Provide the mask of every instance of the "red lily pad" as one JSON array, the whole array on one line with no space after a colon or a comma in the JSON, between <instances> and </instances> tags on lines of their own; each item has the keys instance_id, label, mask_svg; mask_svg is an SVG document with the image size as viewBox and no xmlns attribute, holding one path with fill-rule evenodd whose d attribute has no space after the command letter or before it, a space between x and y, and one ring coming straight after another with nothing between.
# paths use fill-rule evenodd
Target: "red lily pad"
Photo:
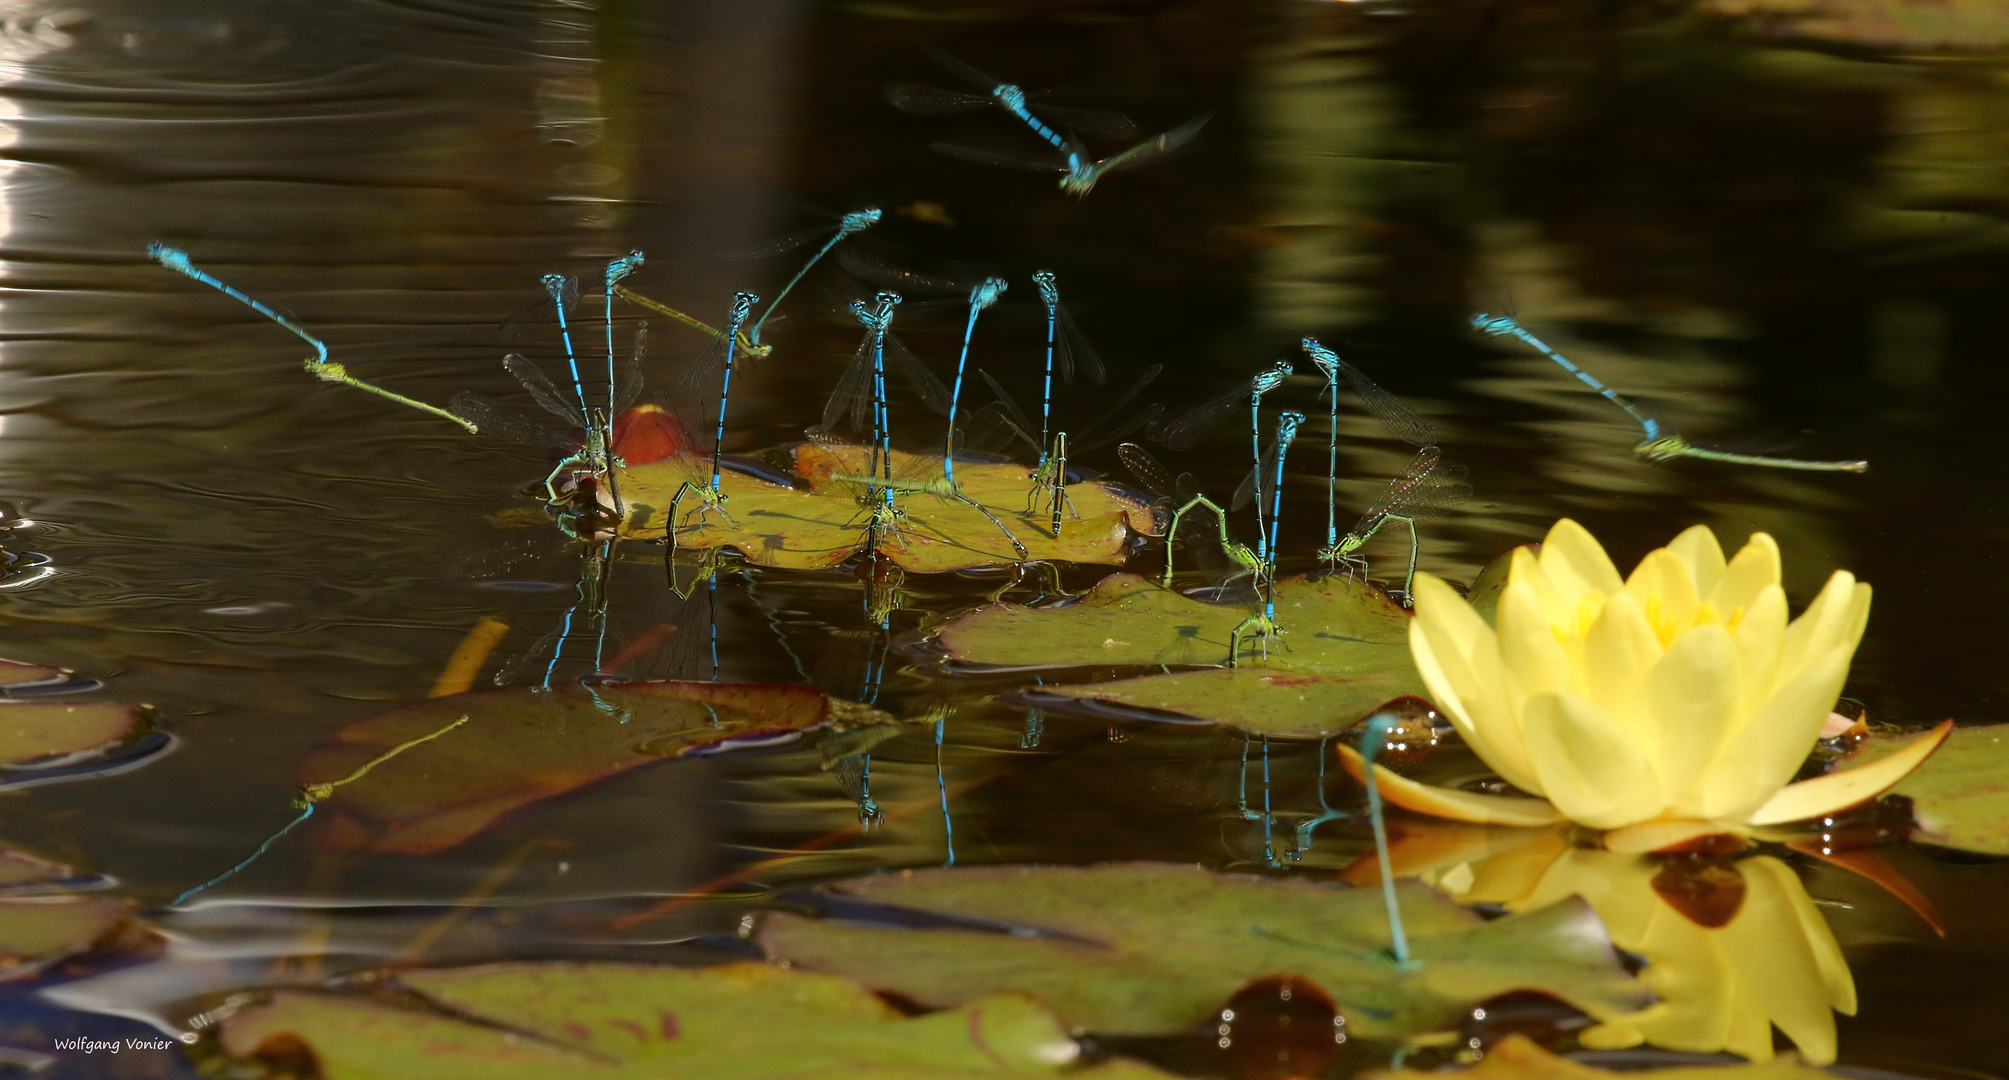
<instances>
[{"instance_id":1,"label":"red lily pad","mask_svg":"<svg viewBox=\"0 0 2009 1080\"><path fill-rule=\"evenodd\" d=\"M63 704L10 702L0 704L0 766L41 765L107 749L124 741L143 725L143 707L112 703Z\"/></svg>"}]
</instances>

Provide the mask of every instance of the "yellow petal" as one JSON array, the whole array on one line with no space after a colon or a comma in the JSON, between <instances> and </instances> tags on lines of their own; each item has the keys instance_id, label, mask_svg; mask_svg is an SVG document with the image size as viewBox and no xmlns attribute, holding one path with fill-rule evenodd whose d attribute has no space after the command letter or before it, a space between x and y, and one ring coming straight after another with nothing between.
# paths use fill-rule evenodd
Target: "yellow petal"
<instances>
[{"instance_id":1,"label":"yellow petal","mask_svg":"<svg viewBox=\"0 0 2009 1080\"><path fill-rule=\"evenodd\" d=\"M1935 751L1954 726L1949 719L1908 743L1898 751L1856 768L1849 768L1785 786L1747 818L1751 825L1766 825L1822 817L1878 796L1897 784Z\"/></svg>"},{"instance_id":2,"label":"yellow petal","mask_svg":"<svg viewBox=\"0 0 2009 1080\"><path fill-rule=\"evenodd\" d=\"M1572 608L1585 592L1595 591L1610 595L1622 589L1622 582L1608 555L1589 532L1573 520L1565 518L1558 521L1551 529L1542 543L1539 558L1541 566Z\"/></svg>"},{"instance_id":3,"label":"yellow petal","mask_svg":"<svg viewBox=\"0 0 2009 1080\"><path fill-rule=\"evenodd\" d=\"M1720 611L1727 613L1739 607L1746 607L1766 585L1778 585L1782 581L1780 552L1775 540L1766 533L1754 533L1746 544L1730 562L1713 588L1706 591L1705 598Z\"/></svg>"},{"instance_id":4,"label":"yellow petal","mask_svg":"<svg viewBox=\"0 0 2009 1080\"><path fill-rule=\"evenodd\" d=\"M1541 564L1535 549L1525 545L1512 550L1508 584L1525 584L1533 590L1544 616L1552 626L1566 625L1575 611L1576 599L1564 597Z\"/></svg>"},{"instance_id":5,"label":"yellow petal","mask_svg":"<svg viewBox=\"0 0 2009 1080\"><path fill-rule=\"evenodd\" d=\"M1594 622L1584 644L1583 657L1585 695L1604 712L1615 717L1625 714L1645 677L1662 655L1662 646L1634 598L1623 591L1612 598Z\"/></svg>"},{"instance_id":6,"label":"yellow petal","mask_svg":"<svg viewBox=\"0 0 2009 1080\"><path fill-rule=\"evenodd\" d=\"M1607 850L1621 854L1644 854L1661 851L1706 836L1725 834L1741 834L1743 830L1739 825L1689 819L1685 820L1651 821L1610 831L1603 835L1602 842Z\"/></svg>"},{"instance_id":7,"label":"yellow petal","mask_svg":"<svg viewBox=\"0 0 2009 1080\"><path fill-rule=\"evenodd\" d=\"M1827 921L1793 871L1775 859L1770 861L1777 865L1766 872L1779 876L1782 903L1790 908L1793 919L1801 929L1813 954L1826 991L1826 999L1831 1008L1846 1015L1854 1016L1858 1006L1855 984L1839 945Z\"/></svg>"},{"instance_id":8,"label":"yellow petal","mask_svg":"<svg viewBox=\"0 0 2009 1080\"><path fill-rule=\"evenodd\" d=\"M1460 898L1460 902L1469 904L1488 903L1508 904L1528 894L1541 879L1547 868L1571 849L1568 828L1551 828L1541 830L1528 840L1472 863L1472 882Z\"/></svg>"},{"instance_id":9,"label":"yellow petal","mask_svg":"<svg viewBox=\"0 0 2009 1080\"><path fill-rule=\"evenodd\" d=\"M1701 780L1737 726L1736 705L1740 686L1738 649L1723 625L1714 623L1698 626L1676 639L1645 679L1640 699L1649 722L1647 730L1636 733L1646 747L1676 817L1708 817L1702 804Z\"/></svg>"},{"instance_id":10,"label":"yellow petal","mask_svg":"<svg viewBox=\"0 0 2009 1080\"><path fill-rule=\"evenodd\" d=\"M1533 589L1524 583L1512 583L1502 592L1495 619L1500 658L1508 684L1510 710L1519 712L1521 700L1532 694L1568 690L1571 685L1573 673L1566 653L1541 610Z\"/></svg>"},{"instance_id":11,"label":"yellow petal","mask_svg":"<svg viewBox=\"0 0 2009 1080\"><path fill-rule=\"evenodd\" d=\"M1846 676L1850 649L1837 648L1806 665L1793 680L1778 690L1725 744L1716 762L1704 777L1697 816L1725 820L1746 820L1794 776L1813 747Z\"/></svg>"},{"instance_id":12,"label":"yellow petal","mask_svg":"<svg viewBox=\"0 0 2009 1080\"><path fill-rule=\"evenodd\" d=\"M1776 685L1776 674L1787 623L1787 604L1783 589L1775 584L1764 586L1745 609L1732 636L1738 649L1740 686L1738 712L1740 716L1752 715L1769 696Z\"/></svg>"},{"instance_id":13,"label":"yellow petal","mask_svg":"<svg viewBox=\"0 0 2009 1080\"><path fill-rule=\"evenodd\" d=\"M1377 764L1374 768L1379 794L1390 803L1412 811L1446 819L1481 824L1520 826L1552 825L1564 819L1549 802L1538 799L1487 795L1425 785L1408 779ZM1365 761L1356 749L1341 743L1338 747L1340 760L1348 773L1364 784Z\"/></svg>"},{"instance_id":14,"label":"yellow petal","mask_svg":"<svg viewBox=\"0 0 2009 1080\"><path fill-rule=\"evenodd\" d=\"M1708 597L1723 574L1726 564L1724 553L1712 531L1705 525L1695 525L1684 531L1667 545L1667 550L1685 565L1700 597Z\"/></svg>"},{"instance_id":15,"label":"yellow petal","mask_svg":"<svg viewBox=\"0 0 2009 1080\"><path fill-rule=\"evenodd\" d=\"M1791 895L1804 893L1804 888L1786 865L1769 856L1756 856L1736 864L1746 884L1746 896L1734 920L1720 931L1726 953L1744 983L1751 988L1761 1015L1769 1017L1800 1049L1802 1056L1813 1065L1833 1063L1836 1053L1835 1026L1826 981L1808 934L1815 924L1825 937L1828 927L1816 916L1813 926L1799 920Z\"/></svg>"},{"instance_id":16,"label":"yellow petal","mask_svg":"<svg viewBox=\"0 0 2009 1080\"><path fill-rule=\"evenodd\" d=\"M1421 573L1416 580L1418 616L1411 620L1409 634L1412 657L1433 699L1474 752L1509 783L1531 793L1541 794L1509 703L1493 631L1480 621L1475 629L1447 605L1456 605L1471 614L1469 606L1445 582ZM1459 638L1468 633L1469 656L1461 650Z\"/></svg>"},{"instance_id":17,"label":"yellow petal","mask_svg":"<svg viewBox=\"0 0 2009 1080\"><path fill-rule=\"evenodd\" d=\"M1643 747L1589 702L1571 693L1543 693L1530 697L1523 712L1523 733L1543 792L1569 819L1594 828L1616 828L1656 817L1667 803Z\"/></svg>"},{"instance_id":18,"label":"yellow petal","mask_svg":"<svg viewBox=\"0 0 2009 1080\"><path fill-rule=\"evenodd\" d=\"M1777 680L1782 683L1795 677L1803 665L1823 656L1848 638L1859 619L1866 619L1867 596L1860 596L1853 575L1843 569L1835 572L1812 604L1788 627L1783 644ZM1858 604L1864 605L1864 610L1858 610Z\"/></svg>"},{"instance_id":19,"label":"yellow petal","mask_svg":"<svg viewBox=\"0 0 2009 1080\"><path fill-rule=\"evenodd\" d=\"M1686 565L1665 548L1648 553L1625 584L1625 592L1634 598L1648 614L1664 642L1671 640L1673 633L1693 623L1700 598Z\"/></svg>"}]
</instances>

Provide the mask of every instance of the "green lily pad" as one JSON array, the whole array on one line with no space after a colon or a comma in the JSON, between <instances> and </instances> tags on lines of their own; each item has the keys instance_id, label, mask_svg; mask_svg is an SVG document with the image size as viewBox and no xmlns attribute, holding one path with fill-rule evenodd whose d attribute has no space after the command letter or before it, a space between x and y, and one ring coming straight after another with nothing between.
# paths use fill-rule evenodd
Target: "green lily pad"
<instances>
[{"instance_id":1,"label":"green lily pad","mask_svg":"<svg viewBox=\"0 0 2009 1080\"><path fill-rule=\"evenodd\" d=\"M17 702L0 704L0 766L15 766L98 751L123 742L143 724L142 707L112 703L66 704Z\"/></svg>"},{"instance_id":2,"label":"green lily pad","mask_svg":"<svg viewBox=\"0 0 2009 1080\"><path fill-rule=\"evenodd\" d=\"M1372 1080L1609 1080L1645 1078L1652 1080L1832 1080L1837 1075L1785 1055L1770 1062L1736 1065L1714 1064L1667 1068L1609 1070L1581 1064L1548 1052L1522 1034L1511 1034L1488 1049L1483 1059L1472 1067L1454 1071L1397 1070L1368 1073Z\"/></svg>"},{"instance_id":3,"label":"green lily pad","mask_svg":"<svg viewBox=\"0 0 2009 1080\"><path fill-rule=\"evenodd\" d=\"M69 867L0 848L0 883L17 894L0 898L0 980L25 977L92 947L122 925L133 906L129 900L105 896L86 897L60 891L59 883L76 875ZM46 893L34 890L38 885L50 886Z\"/></svg>"},{"instance_id":4,"label":"green lily pad","mask_svg":"<svg viewBox=\"0 0 2009 1080\"><path fill-rule=\"evenodd\" d=\"M854 880L832 887L845 896L989 925L966 929L883 928L777 913L767 915L758 938L769 955L808 969L848 974L932 1008L950 1007L1003 991L1029 993L1048 1003L1066 1023L1105 1035L1171 1035L1208 1019L1237 989L1258 978L1286 973L1315 982L1338 1004L1352 1032L1376 1038L1455 1026L1474 1002L1519 989L1547 992L1603 1019L1646 1006L1652 995L1622 968L1596 916L1580 898L1489 922L1418 882L1399 884L1404 922L1418 967L1404 971L1387 954L1389 935L1381 892L1321 882L1222 875L1194 867L1139 863L1088 867L1004 867L921 871Z\"/></svg>"},{"instance_id":5,"label":"green lily pad","mask_svg":"<svg viewBox=\"0 0 2009 1080\"><path fill-rule=\"evenodd\" d=\"M1057 538L1050 534L1050 516L1029 511L1030 484L1026 466L958 461L955 474L966 501L922 493L896 493L903 516L894 538L882 538L878 550L894 563L909 571L934 573L1035 560L1120 565L1127 557L1132 532L1154 535L1163 531L1151 506L1094 482L1068 487L1072 507ZM867 450L851 445L805 444L792 448L793 469L806 486L787 487L735 472L721 474L724 514L689 495L678 505L677 545L692 548L731 547L757 565L796 569L828 569L860 550L867 538L868 518L860 501L864 486L841 478L867 473ZM623 536L652 539L663 537L672 504L686 484L709 489L709 459L681 456L621 470L615 475L624 505ZM892 466L895 476L939 471L939 459L895 451Z\"/></svg>"},{"instance_id":6,"label":"green lily pad","mask_svg":"<svg viewBox=\"0 0 2009 1080\"><path fill-rule=\"evenodd\" d=\"M324 849L418 855L442 851L463 842L511 811L664 758L738 745L786 740L839 718L872 719L876 715L802 685L645 682L537 691L522 687L469 692L403 705L345 728L302 760L296 772L303 786L340 783L317 809L323 821L317 842ZM469 722L382 761L354 780L342 782L374 759L405 743L445 728L464 715Z\"/></svg>"},{"instance_id":7,"label":"green lily pad","mask_svg":"<svg viewBox=\"0 0 2009 1080\"><path fill-rule=\"evenodd\" d=\"M1910 798L1918 837L1934 844L1983 854L2009 856L2009 725L1990 725L1954 729L1938 749L1889 793ZM1909 736L1891 737L1877 735L1854 756L1868 757L1907 741Z\"/></svg>"},{"instance_id":8,"label":"green lily pad","mask_svg":"<svg viewBox=\"0 0 2009 1080\"><path fill-rule=\"evenodd\" d=\"M611 964L522 964L404 973L399 981L427 998L424 1003L285 991L224 1021L224 1049L239 1058L295 1058L304 1046L326 1080L548 1080L552 1077L718 1080L917 1080L948 1077L1026 1078L1076 1074L1103 1080L1143 1080L1168 1074L1122 1059L1087 1070L1068 1069L1081 1050L1049 1013L1023 996L994 996L948 1012L908 1019L855 982L750 963L700 969Z\"/></svg>"},{"instance_id":9,"label":"green lily pad","mask_svg":"<svg viewBox=\"0 0 2009 1080\"><path fill-rule=\"evenodd\" d=\"M1316 737L1341 730L1392 698L1426 693L1411 661L1407 640L1408 613L1375 587L1341 576L1283 578L1276 583L1277 621L1285 632L1270 641L1267 657L1245 642L1239 667L1155 675L1089 684L1045 687L1046 692L1183 714L1252 731L1285 736ZM1021 667L1226 665L1232 632L1254 612L1247 604L1205 603L1130 573L1106 577L1076 602L1040 608L995 603L943 627L937 636L952 657L962 661Z\"/></svg>"}]
</instances>

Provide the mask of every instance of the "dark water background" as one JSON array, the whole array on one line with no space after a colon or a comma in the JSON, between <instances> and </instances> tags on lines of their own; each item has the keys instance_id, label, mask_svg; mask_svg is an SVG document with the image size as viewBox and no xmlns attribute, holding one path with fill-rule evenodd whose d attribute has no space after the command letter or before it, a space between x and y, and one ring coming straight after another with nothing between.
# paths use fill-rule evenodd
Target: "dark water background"
<instances>
[{"instance_id":1,"label":"dark water background","mask_svg":"<svg viewBox=\"0 0 2009 1080\"><path fill-rule=\"evenodd\" d=\"M1876 607L1847 693L1896 724L2001 720L2009 644L2002 301L2009 251L2009 89L1988 59L1796 40L1665 4L1192 2L1024 3L421 3L216 0L81 5L0 4L0 493L31 519L7 544L51 557L54 574L0 596L0 656L65 665L157 710L177 750L137 771L0 797L0 837L116 879L129 895L158 904L236 861L291 816L292 762L341 726L422 694L479 615L509 619L503 655L527 654L572 603L579 558L549 532L496 527L544 462L303 374L297 340L146 258L159 239L315 329L355 373L432 402L465 388L509 396L499 323L538 298L542 272L595 274L611 255L646 250L636 290L716 320L736 287L773 291L794 266L717 258L814 221L810 209L889 208L877 237L921 263L968 263L1012 277L1052 267L1119 380L1157 362L1174 405L1246 374L1315 332L1435 420L1478 494L1425 536L1424 567L1456 579L1570 514L1603 538L1622 566L1699 520L1733 546L1754 528L1779 537L1796 605L1840 566L1877 586ZM476 899L421 957L695 956L687 939L731 930L744 906L703 903L618 934L608 919L856 822L852 799L809 748L657 765L532 810L447 856L339 862L282 848L168 928L194 962L101 1002L173 1030L229 989L382 961L437 923L435 906ZM1260 869L1265 827L1235 807L1246 742L1225 731L1049 716L1038 748L1022 748L1023 710L968 701L949 723L943 755L959 864L1147 858ZM1892 901L1827 869L1807 872L1854 964L1864 1007L1841 1025L1842 1062L1952 1076L1998 1064L2004 870L1892 854L1949 918L1941 941ZM925 38L1030 87L1069 86L1156 129L1216 109L1194 152L1067 200L1042 176L989 170L929 153L934 138L1012 131L1008 117L929 121L893 112L878 95L889 78L950 84L915 44ZM716 595L725 679L800 681L859 698L884 643L867 631L852 574L727 574ZM1464 321L1499 298L1678 431L1719 446L1872 462L1862 477L1636 461L1625 419L1537 355L1473 339ZM755 876L727 893L945 860L930 731L882 746L871 779L889 826ZM775 329L776 357L735 384L732 447L778 444L815 419L856 334L801 317ZM667 592L655 549L637 546L615 573L612 641L709 616ZM1342 491L1357 512L1410 451L1343 417ZM1316 807L1314 747L1273 745L1277 843ZM913 578L898 631L983 601L985 581ZM940 688L901 649L895 639L880 704L919 716ZM1030 390L1036 334L1004 328L979 343L979 360ZM1313 473L1286 514L1286 570L1323 540ZM1234 429L1176 462L1219 490L1236 480ZM1329 872L1362 850L1359 831L1331 824L1294 872ZM689 634L634 673L708 674ZM658 323L658 387L700 340ZM1322 417L1315 375L1272 398L1312 413ZM74 1016L20 1012L30 1030L96 1030ZM914 347L943 370L952 338L916 332Z\"/></svg>"}]
</instances>

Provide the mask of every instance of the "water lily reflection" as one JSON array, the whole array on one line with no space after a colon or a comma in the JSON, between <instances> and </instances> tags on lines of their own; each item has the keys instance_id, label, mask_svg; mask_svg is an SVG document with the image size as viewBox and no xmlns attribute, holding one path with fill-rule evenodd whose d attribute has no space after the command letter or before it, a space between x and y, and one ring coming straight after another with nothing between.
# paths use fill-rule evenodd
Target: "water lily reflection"
<instances>
[{"instance_id":1,"label":"water lily reflection","mask_svg":"<svg viewBox=\"0 0 2009 1080\"><path fill-rule=\"evenodd\" d=\"M1772 1059L1774 1025L1814 1064L1830 1064L1836 1056L1835 1012L1854 1015L1856 989L1835 937L1793 870L1777 858L1761 854L1732 860L1687 857L1667 859L1572 846L1567 826L1542 829L1481 828L1409 819L1391 853L1398 876L1418 876L1465 903L1495 903L1514 911L1532 910L1575 894L1587 900L1602 918L1615 945L1644 957L1648 966L1640 975L1661 1000L1647 1008L1592 1027L1579 1036L1584 1045L1609 1050L1647 1043L1668 1049L1697 1052L1731 1051L1758 1062ZM1347 877L1363 882L1377 879L1372 855L1350 869Z\"/></svg>"}]
</instances>

